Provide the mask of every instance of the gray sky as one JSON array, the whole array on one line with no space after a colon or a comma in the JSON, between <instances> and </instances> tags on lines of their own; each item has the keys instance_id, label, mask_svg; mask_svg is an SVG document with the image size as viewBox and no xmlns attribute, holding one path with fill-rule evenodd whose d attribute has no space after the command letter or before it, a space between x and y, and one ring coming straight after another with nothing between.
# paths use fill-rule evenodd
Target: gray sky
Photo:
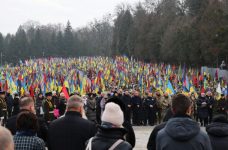
<instances>
[{"instance_id":1,"label":"gray sky","mask_svg":"<svg viewBox=\"0 0 228 150\"><path fill-rule=\"evenodd\" d=\"M6 33L15 33L19 25L24 23L29 20L37 21L41 24L56 23L61 23L66 24L69 19L74 29L75 28L80 27L85 25L89 22L93 21L95 18L100 19L106 14L113 13L115 9L118 4L124 3L134 4L141 0L0 0L0 32L6 35Z\"/></svg>"}]
</instances>

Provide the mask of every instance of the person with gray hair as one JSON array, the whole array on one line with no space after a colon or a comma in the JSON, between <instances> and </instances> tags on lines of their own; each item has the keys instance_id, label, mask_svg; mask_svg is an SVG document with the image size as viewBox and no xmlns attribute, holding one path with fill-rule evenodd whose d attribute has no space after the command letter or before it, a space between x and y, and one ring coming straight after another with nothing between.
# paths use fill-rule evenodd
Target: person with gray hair
<instances>
[{"instance_id":1,"label":"person with gray hair","mask_svg":"<svg viewBox=\"0 0 228 150\"><path fill-rule=\"evenodd\" d=\"M85 148L85 142L90 138L94 136L96 132L96 127L94 123L83 118L84 112L83 103L82 98L76 95L72 95L68 100L67 103L65 116L63 116L55 120L50 124L48 134L48 148L51 150L63 150L61 149L70 150L74 150L75 148L78 150L84 150Z\"/></svg>"},{"instance_id":2,"label":"person with gray hair","mask_svg":"<svg viewBox=\"0 0 228 150\"><path fill-rule=\"evenodd\" d=\"M9 130L1 126L0 127L0 150L14 150L14 145L13 138Z\"/></svg>"}]
</instances>

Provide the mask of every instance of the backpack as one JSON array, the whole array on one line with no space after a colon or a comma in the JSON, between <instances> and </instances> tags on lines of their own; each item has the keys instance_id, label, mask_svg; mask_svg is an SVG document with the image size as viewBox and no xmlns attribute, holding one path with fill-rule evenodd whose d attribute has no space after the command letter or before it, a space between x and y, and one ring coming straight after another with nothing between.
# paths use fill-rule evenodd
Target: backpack
<instances>
[{"instance_id":1,"label":"backpack","mask_svg":"<svg viewBox=\"0 0 228 150\"><path fill-rule=\"evenodd\" d=\"M123 142L123 140L121 139L117 140L108 150L114 150L119 144ZM93 138L94 137L90 138L86 148L86 150L92 150L92 142Z\"/></svg>"}]
</instances>

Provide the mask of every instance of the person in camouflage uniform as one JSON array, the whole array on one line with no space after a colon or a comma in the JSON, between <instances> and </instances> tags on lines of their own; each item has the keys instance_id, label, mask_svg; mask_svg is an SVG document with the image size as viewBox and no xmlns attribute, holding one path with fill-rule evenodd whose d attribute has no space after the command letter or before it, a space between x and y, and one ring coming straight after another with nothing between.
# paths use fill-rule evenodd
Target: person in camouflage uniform
<instances>
[{"instance_id":1,"label":"person in camouflage uniform","mask_svg":"<svg viewBox=\"0 0 228 150\"><path fill-rule=\"evenodd\" d=\"M5 126L3 125L5 124L7 117L7 106L5 98L5 92L1 91L0 92L0 121L1 125Z\"/></svg>"},{"instance_id":2,"label":"person in camouflage uniform","mask_svg":"<svg viewBox=\"0 0 228 150\"><path fill-rule=\"evenodd\" d=\"M169 97L168 93L164 93L163 97L160 99L160 104L161 102L160 106L161 104L161 116L162 122L167 111L170 106L171 102L171 98Z\"/></svg>"},{"instance_id":3,"label":"person in camouflage uniform","mask_svg":"<svg viewBox=\"0 0 228 150\"><path fill-rule=\"evenodd\" d=\"M162 100L162 97L159 91L156 92L157 107L157 117L158 121L157 119L158 122L156 123L160 124L162 121L162 113L161 115L162 111L162 102L161 104Z\"/></svg>"}]
</instances>

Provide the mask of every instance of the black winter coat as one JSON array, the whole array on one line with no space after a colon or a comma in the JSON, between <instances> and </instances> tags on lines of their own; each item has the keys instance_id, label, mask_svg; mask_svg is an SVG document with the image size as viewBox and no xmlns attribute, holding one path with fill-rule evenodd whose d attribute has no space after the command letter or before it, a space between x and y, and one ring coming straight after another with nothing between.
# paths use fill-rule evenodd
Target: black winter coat
<instances>
[{"instance_id":1,"label":"black winter coat","mask_svg":"<svg viewBox=\"0 0 228 150\"><path fill-rule=\"evenodd\" d=\"M218 102L218 113L223 114L225 114L226 116L227 104L228 104L226 100L223 98L221 98Z\"/></svg>"},{"instance_id":2,"label":"black winter coat","mask_svg":"<svg viewBox=\"0 0 228 150\"><path fill-rule=\"evenodd\" d=\"M228 123L225 123L215 122L211 124L206 127L206 130L209 136L213 150L228 150Z\"/></svg>"},{"instance_id":3,"label":"black winter coat","mask_svg":"<svg viewBox=\"0 0 228 150\"><path fill-rule=\"evenodd\" d=\"M133 148L134 148L135 144L135 134L131 124L129 123L131 122L125 121L124 120L123 126L127 131L126 137L126 141L130 143ZM124 103L119 98L115 99L116 98L112 98L108 100L107 103L109 102L113 102L119 105L121 109L124 113L125 115L126 109Z\"/></svg>"},{"instance_id":4,"label":"black winter coat","mask_svg":"<svg viewBox=\"0 0 228 150\"><path fill-rule=\"evenodd\" d=\"M119 150L131 150L132 148L130 144L123 139L123 138L126 133L125 129L121 128L107 128L99 127L98 133L95 136L92 141L92 150L108 150L117 140L122 139L123 141L114 149Z\"/></svg>"},{"instance_id":5,"label":"black winter coat","mask_svg":"<svg viewBox=\"0 0 228 150\"><path fill-rule=\"evenodd\" d=\"M130 123L125 121L123 124L123 126L127 131L126 137L126 141L130 143L133 149L135 146L135 141L136 143L135 134L131 124Z\"/></svg>"},{"instance_id":6,"label":"black winter coat","mask_svg":"<svg viewBox=\"0 0 228 150\"><path fill-rule=\"evenodd\" d=\"M199 99L197 101L197 106L198 114L199 118L202 118L203 119L208 117L209 115L208 108L209 104L208 100L204 97L199 97ZM205 103L207 104L202 104Z\"/></svg>"},{"instance_id":7,"label":"black winter coat","mask_svg":"<svg viewBox=\"0 0 228 150\"><path fill-rule=\"evenodd\" d=\"M88 120L96 122L96 100L94 99L89 99L87 100L86 109L86 115L88 119Z\"/></svg>"},{"instance_id":8,"label":"black winter coat","mask_svg":"<svg viewBox=\"0 0 228 150\"><path fill-rule=\"evenodd\" d=\"M59 105L57 107L58 111L59 109L59 114L60 116L64 115L66 108L66 100L64 99L60 99L59 101Z\"/></svg>"},{"instance_id":9,"label":"black winter coat","mask_svg":"<svg viewBox=\"0 0 228 150\"><path fill-rule=\"evenodd\" d=\"M139 109L142 105L142 100L139 96L135 96L132 98L132 102L133 108L137 108L139 105Z\"/></svg>"},{"instance_id":10,"label":"black winter coat","mask_svg":"<svg viewBox=\"0 0 228 150\"><path fill-rule=\"evenodd\" d=\"M6 95L6 96L5 100L6 98L7 108L8 110L12 110L13 104L13 99L12 94L11 96L8 92Z\"/></svg>"},{"instance_id":11,"label":"black winter coat","mask_svg":"<svg viewBox=\"0 0 228 150\"><path fill-rule=\"evenodd\" d=\"M167 122L164 122L154 127L153 131L151 132L147 145L147 149L150 150L156 150L156 138L159 131L164 128Z\"/></svg>"},{"instance_id":12,"label":"black winter coat","mask_svg":"<svg viewBox=\"0 0 228 150\"><path fill-rule=\"evenodd\" d=\"M85 150L85 145L86 141L95 135L96 131L96 126L90 121L86 120L82 118L80 113L78 112L69 111L67 112L66 112L65 116L59 118L53 121L50 125L48 133L48 146L49 150L76 150L74 149L81 150Z\"/></svg>"},{"instance_id":13,"label":"black winter coat","mask_svg":"<svg viewBox=\"0 0 228 150\"><path fill-rule=\"evenodd\" d=\"M154 112L156 111L156 99L155 99L151 97L147 97L145 100L144 104L146 108L147 111ZM150 107L151 106L153 107Z\"/></svg>"},{"instance_id":14,"label":"black winter coat","mask_svg":"<svg viewBox=\"0 0 228 150\"><path fill-rule=\"evenodd\" d=\"M17 115L20 111L19 102L19 98L14 98L13 105L13 110L12 115Z\"/></svg>"},{"instance_id":15,"label":"black winter coat","mask_svg":"<svg viewBox=\"0 0 228 150\"><path fill-rule=\"evenodd\" d=\"M130 108L129 109L128 105L132 105L132 98L128 95L124 95L121 100L122 100L125 105L125 106L127 110L126 110L127 112Z\"/></svg>"},{"instance_id":16,"label":"black winter coat","mask_svg":"<svg viewBox=\"0 0 228 150\"><path fill-rule=\"evenodd\" d=\"M96 97L96 115L97 123L100 124L101 122L101 108L100 103L102 99L102 97Z\"/></svg>"}]
</instances>

